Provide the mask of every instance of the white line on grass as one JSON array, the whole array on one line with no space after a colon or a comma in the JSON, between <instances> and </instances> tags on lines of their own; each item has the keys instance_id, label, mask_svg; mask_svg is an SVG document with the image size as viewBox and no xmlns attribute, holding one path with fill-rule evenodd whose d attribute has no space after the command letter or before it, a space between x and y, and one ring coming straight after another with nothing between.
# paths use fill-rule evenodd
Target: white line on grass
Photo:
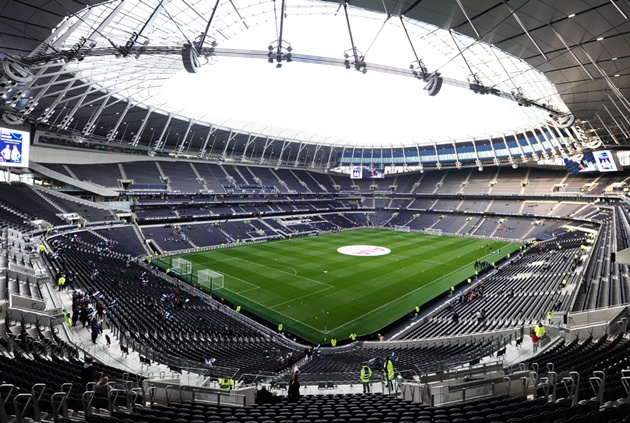
<instances>
[{"instance_id":1,"label":"white line on grass","mask_svg":"<svg viewBox=\"0 0 630 423\"><path fill-rule=\"evenodd\" d=\"M247 281L224 272L223 275L227 275L234 279L238 280L253 287L239 292L226 288L225 287L225 283L223 289L225 289L239 295L243 292L248 292L256 289L260 289L260 286L257 285Z\"/></svg>"},{"instance_id":2,"label":"white line on grass","mask_svg":"<svg viewBox=\"0 0 630 423\"><path fill-rule=\"evenodd\" d=\"M285 317L288 319L293 321L299 324L310 328L319 333L323 333L320 328L316 328L302 321L281 312L273 310L274 313ZM263 308L271 310L271 307L263 304L248 297L247 300L258 305ZM236 291L231 290L228 288L222 288L228 291L238 294ZM226 275L231 276L230 274L224 273ZM235 278L238 279L240 278Z\"/></svg>"},{"instance_id":3,"label":"white line on grass","mask_svg":"<svg viewBox=\"0 0 630 423\"><path fill-rule=\"evenodd\" d=\"M300 279L312 282L323 285L329 287L333 287L332 285L312 279L297 275L297 272L294 274L268 266L258 263L254 262L244 259L236 257L234 257L234 259L241 260L251 264L269 269L275 271L299 278ZM291 269L295 272L295 271L292 267ZM286 266L284 267L291 268L287 266Z\"/></svg>"},{"instance_id":4,"label":"white line on grass","mask_svg":"<svg viewBox=\"0 0 630 423\"><path fill-rule=\"evenodd\" d=\"M240 295L246 292L249 292L260 288L259 286L255 286L257 287L247 289L242 291L236 292L229 289L227 289L227 290L235 293Z\"/></svg>"},{"instance_id":5,"label":"white line on grass","mask_svg":"<svg viewBox=\"0 0 630 423\"><path fill-rule=\"evenodd\" d=\"M270 309L274 309L279 306L294 302L302 299L312 295L318 294L325 291L330 289L334 287L332 286L328 286L319 291L315 292L312 292L299 297L288 300L278 304L272 305L274 306L269 307Z\"/></svg>"},{"instance_id":6,"label":"white line on grass","mask_svg":"<svg viewBox=\"0 0 630 423\"><path fill-rule=\"evenodd\" d=\"M365 315L371 314L378 310L383 308L412 294L419 290L429 286L445 278L451 274L456 272L462 268L458 268L429 283L421 286L412 291L410 291L404 295L400 296L376 308L369 311L369 312L355 318L327 332L331 332L339 329L357 320L364 318Z\"/></svg>"}]
</instances>

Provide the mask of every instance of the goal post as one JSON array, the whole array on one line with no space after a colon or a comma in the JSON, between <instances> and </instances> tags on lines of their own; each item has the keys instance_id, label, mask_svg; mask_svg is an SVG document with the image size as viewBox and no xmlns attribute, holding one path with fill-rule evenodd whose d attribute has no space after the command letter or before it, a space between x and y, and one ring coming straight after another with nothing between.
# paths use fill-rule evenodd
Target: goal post
<instances>
[{"instance_id":1,"label":"goal post","mask_svg":"<svg viewBox=\"0 0 630 423\"><path fill-rule=\"evenodd\" d=\"M409 226L405 226L395 225L394 228L395 231L398 232L411 232L411 228Z\"/></svg>"},{"instance_id":2,"label":"goal post","mask_svg":"<svg viewBox=\"0 0 630 423\"><path fill-rule=\"evenodd\" d=\"M183 278L190 277L192 274L192 263L182 258L174 258L171 263L170 272L171 272Z\"/></svg>"},{"instance_id":3,"label":"goal post","mask_svg":"<svg viewBox=\"0 0 630 423\"><path fill-rule=\"evenodd\" d=\"M208 269L205 269L197 271L197 283L202 287L207 289L211 292L218 289L224 288L224 275L218 272L213 271Z\"/></svg>"},{"instance_id":4,"label":"goal post","mask_svg":"<svg viewBox=\"0 0 630 423\"><path fill-rule=\"evenodd\" d=\"M423 231L427 234L434 235L443 235L443 230L441 229L425 229L425 231Z\"/></svg>"}]
</instances>

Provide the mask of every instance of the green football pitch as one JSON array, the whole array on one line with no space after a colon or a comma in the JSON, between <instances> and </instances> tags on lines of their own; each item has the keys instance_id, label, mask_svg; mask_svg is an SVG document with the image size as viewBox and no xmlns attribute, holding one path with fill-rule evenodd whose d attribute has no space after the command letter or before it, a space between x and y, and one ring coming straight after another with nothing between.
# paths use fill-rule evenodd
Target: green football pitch
<instances>
[{"instance_id":1,"label":"green football pitch","mask_svg":"<svg viewBox=\"0 0 630 423\"><path fill-rule=\"evenodd\" d=\"M361 229L323 235L297 238L191 253L170 258L181 257L191 262L194 275L198 270L207 269L224 274L224 287L213 293L275 324L282 323L285 329L314 343L327 343L331 338L346 339L352 331L362 335L373 333L409 313L418 305L422 305L475 274L474 260L495 262L520 248L520 244L450 236L442 236L377 229ZM355 248L355 256L339 253L337 248L350 246L376 246L381 248L373 250L365 247ZM386 252L386 248L391 252L376 256L370 254Z\"/></svg>"}]
</instances>

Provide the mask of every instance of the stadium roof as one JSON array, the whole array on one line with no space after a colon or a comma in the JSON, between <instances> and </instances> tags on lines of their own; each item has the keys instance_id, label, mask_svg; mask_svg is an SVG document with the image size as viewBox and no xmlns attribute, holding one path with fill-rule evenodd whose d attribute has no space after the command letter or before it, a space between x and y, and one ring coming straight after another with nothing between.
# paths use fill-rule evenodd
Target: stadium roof
<instances>
[{"instance_id":1,"label":"stadium roof","mask_svg":"<svg viewBox=\"0 0 630 423\"><path fill-rule=\"evenodd\" d=\"M140 148L205 154L233 149L256 158L273 142L291 143L297 161L304 144L396 148L435 143L449 143L506 134L537 126L551 115L560 120L569 110L585 130L610 145L625 144L630 126L627 82L628 50L630 5L626 0L557 2L553 1L439 0L353 0L348 7L349 18L346 23L340 1L287 1L285 34L278 35L281 1L220 1L200 60L211 62L199 68L200 74L183 75L182 44L194 41L205 29L216 2L207 0L133 1L0 1L1 23L0 54L17 60L5 60L4 73L19 77L24 63L30 75L9 92L3 108L6 121L34 120L56 131L81 133L81 141L126 144ZM338 118L341 110L366 101L360 96L361 84L370 86L370 96L381 95L372 88L372 81L382 80L397 87L379 100L392 115L363 113L364 122L341 118L329 133L320 125L307 126L309 119L286 118L278 104L290 105L295 98L318 93L307 70L315 69L318 75L339 70L343 95L302 114L308 116L323 108ZM403 22L410 34L412 43L428 72L439 71L444 80L443 89L431 98L421 92L427 81L413 79L408 65L416 60L404 33ZM279 39L294 46L293 62L278 70L265 61L270 40L275 54ZM181 99L206 98L208 103L221 104L228 98L239 100L228 107L202 111L190 101L179 102L165 98L164 84ZM365 56L368 72L365 76L344 68L343 51L356 60L348 34L350 27L359 56ZM257 123L249 117L234 117L252 99L263 100L254 104L263 118ZM428 124L445 115L444 103L463 106L448 110L452 118L438 121L449 133L430 132ZM208 72L213 81L177 91L179 80L201 77ZM235 85L264 88L267 95L229 95ZM371 138L360 130L380 116L387 123ZM473 93L472 87L497 90L486 96ZM500 124L491 130L482 121L487 117ZM413 134L414 125L422 126L424 116L424 134ZM305 16L310 16L320 27L309 27ZM515 122L506 120L501 113L518 118ZM240 74L228 83L215 83ZM204 91L211 83L217 87ZM329 21L316 20L325 15ZM212 101L213 92L220 100Z\"/></svg>"}]
</instances>

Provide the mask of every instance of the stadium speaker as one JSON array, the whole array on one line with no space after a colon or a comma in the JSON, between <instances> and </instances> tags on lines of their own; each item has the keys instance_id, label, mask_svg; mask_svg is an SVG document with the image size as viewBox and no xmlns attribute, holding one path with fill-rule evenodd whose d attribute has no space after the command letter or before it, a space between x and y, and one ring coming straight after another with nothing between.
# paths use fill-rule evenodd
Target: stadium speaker
<instances>
[{"instance_id":1,"label":"stadium speaker","mask_svg":"<svg viewBox=\"0 0 630 423\"><path fill-rule=\"evenodd\" d=\"M616 261L616 254L617 253L613 252L611 254L611 263L615 263Z\"/></svg>"},{"instance_id":2,"label":"stadium speaker","mask_svg":"<svg viewBox=\"0 0 630 423\"><path fill-rule=\"evenodd\" d=\"M434 96L438 94L442 86L443 79L437 71L430 75L427 79L428 84L425 88L428 92L428 96Z\"/></svg>"},{"instance_id":3,"label":"stadium speaker","mask_svg":"<svg viewBox=\"0 0 630 423\"><path fill-rule=\"evenodd\" d=\"M568 324L568 313L564 313L563 316L563 324Z\"/></svg>"},{"instance_id":4,"label":"stadium speaker","mask_svg":"<svg viewBox=\"0 0 630 423\"><path fill-rule=\"evenodd\" d=\"M559 115L554 118L558 127L564 129L570 127L575 122L575 118L573 114L565 114L563 115Z\"/></svg>"},{"instance_id":5,"label":"stadium speaker","mask_svg":"<svg viewBox=\"0 0 630 423\"><path fill-rule=\"evenodd\" d=\"M184 67L188 73L197 73L200 66L198 59L199 55L194 46L190 44L184 44L182 51L182 59Z\"/></svg>"}]
</instances>

